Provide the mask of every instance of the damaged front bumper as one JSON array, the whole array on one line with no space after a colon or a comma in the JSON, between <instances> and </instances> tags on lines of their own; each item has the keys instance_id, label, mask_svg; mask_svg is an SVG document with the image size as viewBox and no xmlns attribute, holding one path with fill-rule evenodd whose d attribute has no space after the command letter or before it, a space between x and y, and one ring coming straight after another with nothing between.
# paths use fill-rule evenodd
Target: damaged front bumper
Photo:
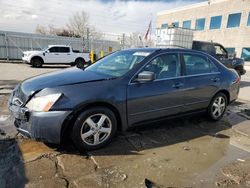
<instances>
[{"instance_id":1,"label":"damaged front bumper","mask_svg":"<svg viewBox=\"0 0 250 188\"><path fill-rule=\"evenodd\" d=\"M9 109L12 115L15 119L15 123L14 123L18 131L22 134L30 138L46 142L51 143L59 144L61 141L61 132L64 121L69 115L72 111L60 111L38 112L33 112L29 111L26 107L20 107L13 105L9 105Z\"/></svg>"}]
</instances>

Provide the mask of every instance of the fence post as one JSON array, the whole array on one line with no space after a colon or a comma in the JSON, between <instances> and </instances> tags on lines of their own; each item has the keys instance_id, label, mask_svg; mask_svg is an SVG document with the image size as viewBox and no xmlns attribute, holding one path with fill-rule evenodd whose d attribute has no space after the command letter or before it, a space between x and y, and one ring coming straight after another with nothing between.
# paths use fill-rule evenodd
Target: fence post
<instances>
[{"instance_id":1,"label":"fence post","mask_svg":"<svg viewBox=\"0 0 250 188\"><path fill-rule=\"evenodd\" d=\"M121 40L122 45L122 49L125 49L125 33L123 33L122 36L122 42Z\"/></svg>"},{"instance_id":2,"label":"fence post","mask_svg":"<svg viewBox=\"0 0 250 188\"><path fill-rule=\"evenodd\" d=\"M86 47L89 52L90 50L90 36L89 38L90 34L89 28L87 28L87 32L86 41Z\"/></svg>"},{"instance_id":3,"label":"fence post","mask_svg":"<svg viewBox=\"0 0 250 188\"><path fill-rule=\"evenodd\" d=\"M33 50L33 38L31 38L31 44L30 42L31 46L31 50Z\"/></svg>"},{"instance_id":4,"label":"fence post","mask_svg":"<svg viewBox=\"0 0 250 188\"><path fill-rule=\"evenodd\" d=\"M9 58L8 45L7 33L5 33L5 40L6 54L6 58L7 62L9 62Z\"/></svg>"}]
</instances>

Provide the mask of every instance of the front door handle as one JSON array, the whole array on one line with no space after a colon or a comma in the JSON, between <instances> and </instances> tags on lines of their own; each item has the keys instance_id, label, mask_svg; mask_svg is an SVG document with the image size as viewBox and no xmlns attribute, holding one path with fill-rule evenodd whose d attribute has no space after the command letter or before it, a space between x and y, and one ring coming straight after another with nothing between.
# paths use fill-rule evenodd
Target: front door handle
<instances>
[{"instance_id":1,"label":"front door handle","mask_svg":"<svg viewBox=\"0 0 250 188\"><path fill-rule=\"evenodd\" d=\"M216 77L217 78L212 78L211 81L215 82L220 81L220 78Z\"/></svg>"},{"instance_id":2,"label":"front door handle","mask_svg":"<svg viewBox=\"0 0 250 188\"><path fill-rule=\"evenodd\" d=\"M178 89L184 86L184 84L182 83L176 83L172 85L172 87Z\"/></svg>"},{"instance_id":3,"label":"front door handle","mask_svg":"<svg viewBox=\"0 0 250 188\"><path fill-rule=\"evenodd\" d=\"M58 55L60 54L56 54L54 55Z\"/></svg>"}]
</instances>

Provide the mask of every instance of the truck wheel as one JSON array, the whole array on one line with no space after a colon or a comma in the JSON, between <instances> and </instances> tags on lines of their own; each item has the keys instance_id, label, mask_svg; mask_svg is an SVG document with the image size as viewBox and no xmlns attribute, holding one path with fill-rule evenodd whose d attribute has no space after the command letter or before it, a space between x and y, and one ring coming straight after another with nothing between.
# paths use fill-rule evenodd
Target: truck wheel
<instances>
[{"instance_id":1,"label":"truck wheel","mask_svg":"<svg viewBox=\"0 0 250 188\"><path fill-rule=\"evenodd\" d=\"M43 60L40 58L33 58L31 62L33 68L34 67L38 68L42 67L43 63Z\"/></svg>"},{"instance_id":2,"label":"truck wheel","mask_svg":"<svg viewBox=\"0 0 250 188\"><path fill-rule=\"evenodd\" d=\"M79 58L75 60L75 65L79 68L84 68L84 67L86 63L84 59L83 58Z\"/></svg>"},{"instance_id":3,"label":"truck wheel","mask_svg":"<svg viewBox=\"0 0 250 188\"><path fill-rule=\"evenodd\" d=\"M117 122L116 117L112 111L107 108L103 107L96 107L86 110L78 116L74 124L72 131L72 139L75 145L79 150L79 151L92 150L100 148L111 142L111 141L115 134L117 129Z\"/></svg>"}]
</instances>

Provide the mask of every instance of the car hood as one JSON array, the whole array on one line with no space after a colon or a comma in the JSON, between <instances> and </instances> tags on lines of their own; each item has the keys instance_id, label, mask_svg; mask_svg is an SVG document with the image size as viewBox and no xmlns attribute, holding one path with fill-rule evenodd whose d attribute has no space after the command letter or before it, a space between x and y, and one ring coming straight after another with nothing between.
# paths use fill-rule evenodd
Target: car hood
<instances>
[{"instance_id":1,"label":"car hood","mask_svg":"<svg viewBox=\"0 0 250 188\"><path fill-rule=\"evenodd\" d=\"M43 51L24 51L23 54L26 54L39 53Z\"/></svg>"},{"instance_id":2,"label":"car hood","mask_svg":"<svg viewBox=\"0 0 250 188\"><path fill-rule=\"evenodd\" d=\"M80 69L76 67L72 67L74 68L70 68L45 74L40 75L26 80L21 83L21 88L23 92L27 96L31 96L34 92L39 91L45 88L51 88L59 86L75 84L89 82L99 81L109 79L113 78L112 77L105 75L101 75L93 72Z\"/></svg>"}]
</instances>

